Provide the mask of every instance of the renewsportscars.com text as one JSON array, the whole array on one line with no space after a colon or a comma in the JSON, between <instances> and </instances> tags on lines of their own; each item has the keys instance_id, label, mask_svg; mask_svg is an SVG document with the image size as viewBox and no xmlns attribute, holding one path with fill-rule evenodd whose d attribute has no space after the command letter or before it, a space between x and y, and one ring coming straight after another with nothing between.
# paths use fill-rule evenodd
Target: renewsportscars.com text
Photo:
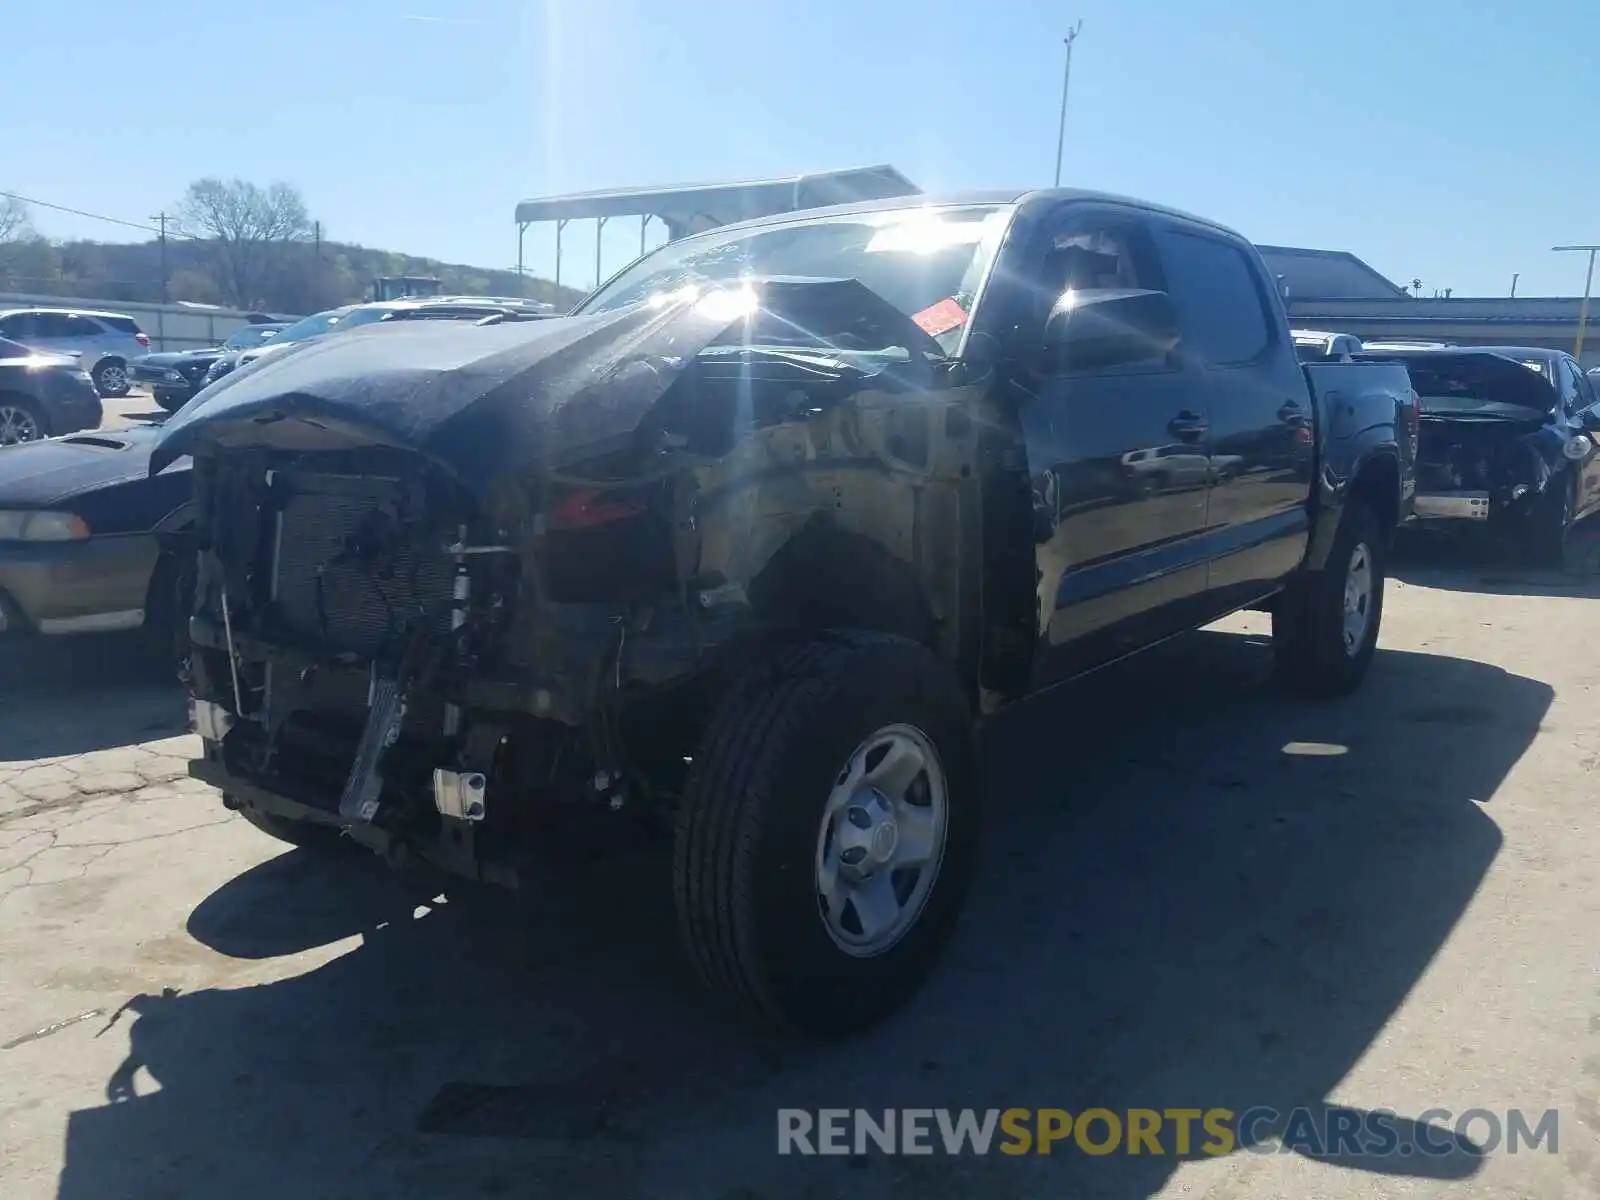
<instances>
[{"instance_id":1,"label":"renewsportscars.com text","mask_svg":"<svg viewBox=\"0 0 1600 1200\"><path fill-rule=\"evenodd\" d=\"M1540 1112L1430 1109L1409 1120L1390 1110L1361 1111L1337 1107L1280 1109L1256 1107L1237 1112L1227 1108L1087 1109L1075 1113L1059 1108L959 1109L779 1109L776 1117L779 1155L957 1155L1079 1153L1094 1156L1117 1154L1185 1157L1226 1155L1236 1151L1367 1157L1444 1156L1468 1147L1481 1153L1559 1152L1559 1118L1555 1109Z\"/></svg>"}]
</instances>

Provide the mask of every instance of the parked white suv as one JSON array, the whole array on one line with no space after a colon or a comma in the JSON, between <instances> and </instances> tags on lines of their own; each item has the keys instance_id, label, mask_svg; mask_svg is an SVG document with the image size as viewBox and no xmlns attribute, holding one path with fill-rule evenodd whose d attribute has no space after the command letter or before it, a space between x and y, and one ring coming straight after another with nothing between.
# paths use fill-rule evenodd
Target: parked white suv
<instances>
[{"instance_id":1,"label":"parked white suv","mask_svg":"<svg viewBox=\"0 0 1600 1200\"><path fill-rule=\"evenodd\" d=\"M37 349L74 355L89 373L101 397L122 397L129 392L128 361L150 352L150 340L131 316L114 312L78 309L32 308L0 311L0 337Z\"/></svg>"}]
</instances>

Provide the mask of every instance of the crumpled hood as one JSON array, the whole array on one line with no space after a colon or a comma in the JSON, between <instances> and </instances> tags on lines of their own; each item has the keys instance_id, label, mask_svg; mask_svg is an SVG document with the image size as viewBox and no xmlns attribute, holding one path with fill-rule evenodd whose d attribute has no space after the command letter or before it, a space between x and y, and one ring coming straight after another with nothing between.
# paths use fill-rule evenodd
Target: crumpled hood
<instances>
[{"instance_id":1,"label":"crumpled hood","mask_svg":"<svg viewBox=\"0 0 1600 1200\"><path fill-rule=\"evenodd\" d=\"M823 334L859 331L922 352L939 347L905 316L854 280L769 279L738 290L680 294L662 303L644 303L604 313L484 326L451 321L376 324L292 345L214 384L166 423L152 459L153 471L201 447L302 449L374 444L414 450L446 468L466 489L483 497L503 475L620 445L698 353L716 342L801 340L795 329Z\"/></svg>"},{"instance_id":2,"label":"crumpled hood","mask_svg":"<svg viewBox=\"0 0 1600 1200\"><path fill-rule=\"evenodd\" d=\"M124 430L81 434L14 445L0 451L0 509L43 508L59 504L86 491L150 476L150 455L155 446L159 430L141 427Z\"/></svg>"},{"instance_id":3,"label":"crumpled hood","mask_svg":"<svg viewBox=\"0 0 1600 1200\"><path fill-rule=\"evenodd\" d=\"M1476 398L1548 412L1554 408L1557 398L1556 390L1545 376L1517 361L1495 352L1466 350L1461 352L1433 351L1398 357L1408 368L1415 388L1422 398L1424 412L1431 416L1450 418L1453 412L1440 402L1448 400L1452 389L1466 388ZM1370 359L1387 357L1378 352L1370 352L1362 357Z\"/></svg>"}]
</instances>

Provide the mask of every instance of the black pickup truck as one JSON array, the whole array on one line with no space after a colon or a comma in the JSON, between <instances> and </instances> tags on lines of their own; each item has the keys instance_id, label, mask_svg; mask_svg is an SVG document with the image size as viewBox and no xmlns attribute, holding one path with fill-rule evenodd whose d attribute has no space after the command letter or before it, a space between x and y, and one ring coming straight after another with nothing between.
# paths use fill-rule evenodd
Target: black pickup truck
<instances>
[{"instance_id":1,"label":"black pickup truck","mask_svg":"<svg viewBox=\"0 0 1600 1200\"><path fill-rule=\"evenodd\" d=\"M1407 373L1395 364L1300 364L1272 279L1249 242L1213 223L1135 201L1081 192L1047 191L809 211L721 229L667 244L619 273L569 316L530 323L379 325L290 347L216 385L167 424L154 463L194 454L198 551L191 712L204 752L190 769L245 818L292 843L340 832L397 863L424 859L467 877L517 886L592 832L636 822L670 840L682 937L704 979L734 1003L786 1026L840 1033L884 1017L921 983L953 928L972 871L980 811L974 717L1243 606L1269 608L1281 678L1303 693L1342 694L1362 680L1379 634L1387 547L1412 498L1414 441Z\"/></svg>"}]
</instances>

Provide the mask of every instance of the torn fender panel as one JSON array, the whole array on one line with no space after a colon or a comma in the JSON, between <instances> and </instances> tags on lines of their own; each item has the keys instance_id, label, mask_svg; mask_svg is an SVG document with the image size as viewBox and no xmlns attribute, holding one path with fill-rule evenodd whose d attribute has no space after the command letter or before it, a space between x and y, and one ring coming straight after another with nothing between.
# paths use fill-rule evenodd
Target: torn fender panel
<instances>
[{"instance_id":1,"label":"torn fender panel","mask_svg":"<svg viewBox=\"0 0 1600 1200\"><path fill-rule=\"evenodd\" d=\"M167 424L153 456L153 470L204 445L305 449L364 444L411 449L441 464L470 491L484 497L501 477L598 449L631 434L696 354L714 343L780 336L793 345L853 334L923 351L932 342L908 319L855 281L763 280L734 292L675 295L664 302L546 321L485 326L426 322L375 325L299 344L215 385Z\"/></svg>"},{"instance_id":2,"label":"torn fender panel","mask_svg":"<svg viewBox=\"0 0 1600 1200\"><path fill-rule=\"evenodd\" d=\"M695 469L691 529L681 533L687 553L682 574L737 586L763 622L817 627L854 626L900 633L958 659L978 616L977 557L971 546L981 517L977 471L978 425L972 419L988 380L973 386L887 392L869 386L811 416L753 430L730 455Z\"/></svg>"}]
</instances>

